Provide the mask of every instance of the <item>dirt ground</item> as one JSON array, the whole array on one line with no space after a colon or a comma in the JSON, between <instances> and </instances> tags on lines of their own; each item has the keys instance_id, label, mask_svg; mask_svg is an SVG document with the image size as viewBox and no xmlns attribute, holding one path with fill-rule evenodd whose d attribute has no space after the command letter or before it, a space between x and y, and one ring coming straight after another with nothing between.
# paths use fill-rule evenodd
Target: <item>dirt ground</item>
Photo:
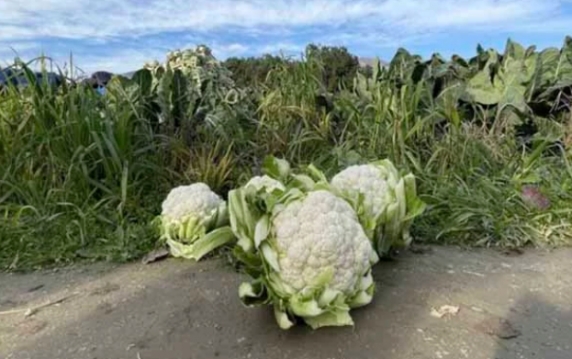
<instances>
[{"instance_id":1,"label":"dirt ground","mask_svg":"<svg viewBox=\"0 0 572 359\"><path fill-rule=\"evenodd\" d=\"M276 326L270 308L244 308L239 301L236 292L241 279L221 258L195 263L171 259L148 265L137 263L121 266L101 264L26 274L0 274L0 359L113 359L117 358L146 359L256 358L319 359L357 359L362 358L419 359L568 359L572 358L572 249L563 249L551 252L536 250L519 255L507 255L491 250L466 250L450 247L431 247L429 252L404 254L398 261L380 263L374 272L378 288L373 304L352 312L356 327L326 328L314 331L302 326L284 332ZM438 310L448 304L453 313L438 317L432 310ZM49 306L33 309L41 304L58 302Z\"/></svg>"}]
</instances>

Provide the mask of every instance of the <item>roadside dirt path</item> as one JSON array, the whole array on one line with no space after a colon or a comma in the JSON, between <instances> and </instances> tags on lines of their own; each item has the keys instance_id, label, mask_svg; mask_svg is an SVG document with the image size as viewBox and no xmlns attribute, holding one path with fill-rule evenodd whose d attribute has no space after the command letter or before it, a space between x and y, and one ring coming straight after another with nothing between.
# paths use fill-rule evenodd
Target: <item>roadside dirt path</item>
<instances>
[{"instance_id":1,"label":"roadside dirt path","mask_svg":"<svg viewBox=\"0 0 572 359\"><path fill-rule=\"evenodd\" d=\"M252 358L257 359L347 359L373 358L396 359L572 359L572 248L552 251L529 251L522 255L509 256L490 250L463 250L451 247L431 247L429 252L421 254L406 253L398 261L380 263L374 272L379 289L372 305L352 312L356 327L320 329L314 332L303 326L284 332L276 326L270 308L244 308L237 299L237 288L242 278L220 259L196 263L171 259L148 265L138 263L120 266L101 264L27 274L0 274L0 346L0 359L152 359ZM447 305L454 313L438 318L432 311ZM27 311L42 304L58 302L52 305Z\"/></svg>"}]
</instances>

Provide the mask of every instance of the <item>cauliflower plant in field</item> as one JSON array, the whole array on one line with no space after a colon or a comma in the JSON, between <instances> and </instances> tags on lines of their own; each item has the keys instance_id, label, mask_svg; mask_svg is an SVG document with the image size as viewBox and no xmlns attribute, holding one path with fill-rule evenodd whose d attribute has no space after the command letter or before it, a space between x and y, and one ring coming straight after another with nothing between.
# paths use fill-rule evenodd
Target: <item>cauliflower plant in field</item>
<instances>
[{"instance_id":1,"label":"cauliflower plant in field","mask_svg":"<svg viewBox=\"0 0 572 359\"><path fill-rule=\"evenodd\" d=\"M361 222L379 254L383 256L387 255L391 248L401 248L409 246L411 242L410 227L414 219L424 211L426 205L417 197L416 190L415 177L410 173L402 177L390 160L382 160L367 164L350 166L335 175L329 182L333 189L349 201L358 213Z\"/></svg>"},{"instance_id":2,"label":"cauliflower plant in field","mask_svg":"<svg viewBox=\"0 0 572 359\"><path fill-rule=\"evenodd\" d=\"M165 241L169 247L171 254L176 257L199 260L205 255L215 249L231 241L234 237L231 231L224 227L228 222L228 213L226 203L221 197L212 191L208 185L199 182L189 185L179 186L172 189L162 204L162 212L158 219L161 239Z\"/></svg>"},{"instance_id":3,"label":"cauliflower plant in field","mask_svg":"<svg viewBox=\"0 0 572 359\"><path fill-rule=\"evenodd\" d=\"M267 176L253 178L248 184L229 193L229 212L231 227L238 239L235 254L247 273L252 277L252 281L244 283L239 287L239 296L246 305L268 304L273 306L278 325L284 329L291 328L299 317L314 329L325 326L353 325L350 309L366 305L371 302L375 288L371 268L379 259L360 223L356 213L348 202L329 191L318 187L310 189L295 180L283 182L288 177L289 167L281 166L274 159L275 179Z\"/></svg>"}]
</instances>

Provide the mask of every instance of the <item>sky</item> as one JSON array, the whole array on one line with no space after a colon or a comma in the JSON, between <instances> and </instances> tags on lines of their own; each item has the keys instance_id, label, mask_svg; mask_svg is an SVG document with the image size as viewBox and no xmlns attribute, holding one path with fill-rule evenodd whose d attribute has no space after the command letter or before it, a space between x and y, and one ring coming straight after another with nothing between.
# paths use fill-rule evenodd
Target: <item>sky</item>
<instances>
[{"instance_id":1,"label":"sky","mask_svg":"<svg viewBox=\"0 0 572 359\"><path fill-rule=\"evenodd\" d=\"M18 56L27 62L42 54L51 57L59 67L68 67L72 58L74 67L87 73L100 70L122 73L138 69L148 60L163 61L167 52L176 49L193 48L201 43L209 46L217 59L223 60L229 57L256 56L269 53L300 57L306 45L310 43L333 46L344 46L355 55L390 60L400 46L428 58L435 51L446 57L456 54L466 57L474 56L477 44L502 51L508 37L526 46L535 45L540 49L552 46L560 47L566 35L572 35L572 0L285 0L36 0L28 2L20 0L0 0L0 66L5 66Z\"/></svg>"}]
</instances>

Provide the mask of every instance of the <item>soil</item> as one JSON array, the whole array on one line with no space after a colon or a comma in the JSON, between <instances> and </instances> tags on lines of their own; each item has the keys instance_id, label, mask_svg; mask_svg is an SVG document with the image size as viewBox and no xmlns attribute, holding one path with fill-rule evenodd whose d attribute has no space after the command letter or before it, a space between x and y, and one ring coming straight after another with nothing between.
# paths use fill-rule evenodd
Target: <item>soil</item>
<instances>
[{"instance_id":1,"label":"soil","mask_svg":"<svg viewBox=\"0 0 572 359\"><path fill-rule=\"evenodd\" d=\"M243 278L221 259L210 259L199 263L170 259L149 264L135 263L124 265L98 264L24 274L0 274L0 358L13 359L112 359L119 358L146 359L256 358L265 359L357 359L362 358L419 359L568 359L572 358L572 249L547 250L528 250L521 253L501 253L497 251L434 246L424 251L403 253L396 261L379 263L374 273L378 286L374 301L368 306L352 311L355 327L324 328L314 331L302 325L286 331L278 329L270 307L245 308L238 300L237 288Z\"/></svg>"}]
</instances>

